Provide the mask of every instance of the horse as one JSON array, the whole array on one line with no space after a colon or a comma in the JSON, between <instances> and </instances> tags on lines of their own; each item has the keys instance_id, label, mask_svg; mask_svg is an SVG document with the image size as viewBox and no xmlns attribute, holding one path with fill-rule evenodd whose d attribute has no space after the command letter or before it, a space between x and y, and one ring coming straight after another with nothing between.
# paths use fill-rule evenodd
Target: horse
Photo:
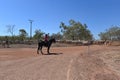
<instances>
[{"instance_id":1,"label":"horse","mask_svg":"<svg viewBox=\"0 0 120 80\"><path fill-rule=\"evenodd\" d=\"M55 38L53 38L48 41L47 42L43 41L38 42L38 44L37 53L38 55L40 50L42 55L43 55L42 49L43 45L45 47L47 47L47 53L50 54L49 50L53 42L54 44L56 42Z\"/></svg>"},{"instance_id":2,"label":"horse","mask_svg":"<svg viewBox=\"0 0 120 80\"><path fill-rule=\"evenodd\" d=\"M5 49L5 47L9 48L9 43L7 39L6 41L2 41L2 45Z\"/></svg>"}]
</instances>

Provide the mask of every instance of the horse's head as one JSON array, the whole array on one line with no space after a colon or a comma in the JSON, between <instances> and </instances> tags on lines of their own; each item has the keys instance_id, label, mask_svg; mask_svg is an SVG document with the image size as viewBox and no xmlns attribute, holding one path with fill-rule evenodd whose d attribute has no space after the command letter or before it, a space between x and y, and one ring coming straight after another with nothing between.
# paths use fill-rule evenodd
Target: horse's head
<instances>
[{"instance_id":1,"label":"horse's head","mask_svg":"<svg viewBox=\"0 0 120 80\"><path fill-rule=\"evenodd\" d=\"M49 41L51 44L52 42L55 43L56 42L55 38L51 38Z\"/></svg>"}]
</instances>

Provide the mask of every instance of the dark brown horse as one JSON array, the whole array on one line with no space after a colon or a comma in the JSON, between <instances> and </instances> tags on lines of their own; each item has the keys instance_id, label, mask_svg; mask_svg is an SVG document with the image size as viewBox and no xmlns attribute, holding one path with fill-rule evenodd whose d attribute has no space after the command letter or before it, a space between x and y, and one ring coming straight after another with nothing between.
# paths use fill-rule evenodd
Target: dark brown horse
<instances>
[{"instance_id":1,"label":"dark brown horse","mask_svg":"<svg viewBox=\"0 0 120 80\"><path fill-rule=\"evenodd\" d=\"M39 54L39 51L41 51L42 56L43 54L42 50L43 46L48 48L47 49L48 54L50 54L49 50L53 42L55 43L56 42L55 38L54 38L50 39L50 40L46 42L44 41L40 41L38 44L37 54Z\"/></svg>"},{"instance_id":2,"label":"dark brown horse","mask_svg":"<svg viewBox=\"0 0 120 80\"><path fill-rule=\"evenodd\" d=\"M5 49L5 47L8 48L9 48L9 43L7 39L6 41L2 41L2 45Z\"/></svg>"}]
</instances>

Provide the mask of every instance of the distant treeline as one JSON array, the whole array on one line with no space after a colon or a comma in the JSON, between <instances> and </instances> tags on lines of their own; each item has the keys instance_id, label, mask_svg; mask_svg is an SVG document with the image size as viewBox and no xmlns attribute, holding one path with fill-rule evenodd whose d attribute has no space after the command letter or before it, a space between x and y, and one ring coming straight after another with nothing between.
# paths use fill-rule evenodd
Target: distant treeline
<instances>
[{"instance_id":1,"label":"distant treeline","mask_svg":"<svg viewBox=\"0 0 120 80\"><path fill-rule=\"evenodd\" d=\"M49 38L56 38L56 40L78 40L89 41L93 41L94 39L92 32L89 30L87 24L83 24L78 21L73 20L69 20L69 24L67 25L63 22L60 23L60 27L59 25L61 31L57 33L52 33L54 34L49 35L49 33L47 33L49 36ZM44 40L44 36L46 33L39 29L37 29L34 31L34 35L30 37L29 36L25 29L19 29L19 35L15 36L14 34L15 28L14 30L15 25L7 25L8 31L11 35L12 36L0 36L0 41L3 41L8 40L12 43L16 42L17 41L23 42L26 41L31 41L31 40L33 41ZM111 27L105 31L98 34L101 40L120 40L120 27L118 26L113 26Z\"/></svg>"},{"instance_id":2,"label":"distant treeline","mask_svg":"<svg viewBox=\"0 0 120 80\"><path fill-rule=\"evenodd\" d=\"M120 40L120 27L118 26L113 26L111 27L105 31L100 33L99 35L101 40Z\"/></svg>"}]
</instances>

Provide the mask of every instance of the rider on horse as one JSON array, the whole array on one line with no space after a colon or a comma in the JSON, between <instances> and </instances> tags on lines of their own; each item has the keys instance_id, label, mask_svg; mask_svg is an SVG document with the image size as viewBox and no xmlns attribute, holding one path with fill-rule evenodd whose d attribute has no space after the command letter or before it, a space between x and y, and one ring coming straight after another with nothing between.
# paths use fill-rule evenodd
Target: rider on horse
<instances>
[{"instance_id":1,"label":"rider on horse","mask_svg":"<svg viewBox=\"0 0 120 80\"><path fill-rule=\"evenodd\" d=\"M44 39L46 43L48 40L48 36L49 35L45 34L45 38Z\"/></svg>"},{"instance_id":2,"label":"rider on horse","mask_svg":"<svg viewBox=\"0 0 120 80\"><path fill-rule=\"evenodd\" d=\"M48 37L49 39L48 34L45 34L44 40L46 45L47 42L48 44Z\"/></svg>"}]
</instances>

